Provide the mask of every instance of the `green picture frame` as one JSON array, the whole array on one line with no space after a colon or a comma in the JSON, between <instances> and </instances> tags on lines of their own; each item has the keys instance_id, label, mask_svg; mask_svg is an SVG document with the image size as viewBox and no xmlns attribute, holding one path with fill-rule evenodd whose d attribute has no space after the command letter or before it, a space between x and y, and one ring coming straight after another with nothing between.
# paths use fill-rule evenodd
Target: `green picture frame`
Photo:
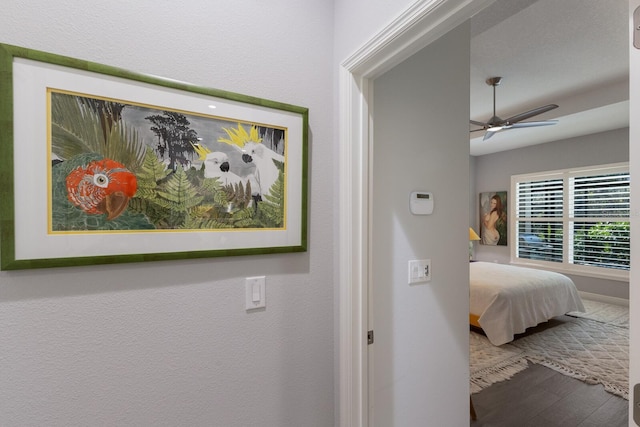
<instances>
[{"instance_id":1,"label":"green picture frame","mask_svg":"<svg viewBox=\"0 0 640 427\"><path fill-rule=\"evenodd\" d=\"M308 108L143 74L96 63L11 45L0 44L0 259L0 270L11 270L297 252L307 251L308 149Z\"/></svg>"}]
</instances>

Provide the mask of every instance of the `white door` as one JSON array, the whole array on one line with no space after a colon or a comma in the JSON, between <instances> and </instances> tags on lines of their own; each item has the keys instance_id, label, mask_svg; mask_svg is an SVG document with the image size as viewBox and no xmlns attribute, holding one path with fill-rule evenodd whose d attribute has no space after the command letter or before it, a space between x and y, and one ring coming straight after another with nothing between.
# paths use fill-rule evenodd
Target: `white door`
<instances>
[{"instance_id":1,"label":"white door","mask_svg":"<svg viewBox=\"0 0 640 427\"><path fill-rule=\"evenodd\" d=\"M630 44L630 132L629 136L630 148L631 202L632 207L631 224L631 240L632 244L631 261L632 266L630 276L630 385L631 389L630 400L629 426L640 425L640 393L634 393L634 385L640 384L640 333L640 292L638 288L640 277L640 221L638 221L640 210L640 148L637 144L640 144L640 109L640 49L635 47L634 44L640 47L640 12L636 13L637 17L634 25L634 11L640 7L640 0L630 0L630 31L632 40ZM637 413L636 418L638 422L634 423L634 406ZM634 34L637 41L633 42Z\"/></svg>"},{"instance_id":2,"label":"white door","mask_svg":"<svg viewBox=\"0 0 640 427\"><path fill-rule=\"evenodd\" d=\"M369 397L371 426L459 426L468 424L469 414L465 409L468 404L468 287L469 152L468 148L469 26L465 24L453 30L376 79L373 84L373 157L371 258L372 304L375 343L370 347L376 358L371 361L373 382ZM434 204L432 215L415 215L410 212L410 194L415 191L430 193ZM409 284L409 260L427 260L431 262L431 281Z\"/></svg>"}]
</instances>

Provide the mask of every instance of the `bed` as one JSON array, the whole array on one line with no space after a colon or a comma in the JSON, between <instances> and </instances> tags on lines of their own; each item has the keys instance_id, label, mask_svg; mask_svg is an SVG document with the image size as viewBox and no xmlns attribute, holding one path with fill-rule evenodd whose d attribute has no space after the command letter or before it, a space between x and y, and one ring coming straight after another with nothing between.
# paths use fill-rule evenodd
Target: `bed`
<instances>
[{"instance_id":1,"label":"bed","mask_svg":"<svg viewBox=\"0 0 640 427\"><path fill-rule=\"evenodd\" d=\"M477 261L470 263L470 324L482 329L491 343L498 346L513 340L515 334L522 333L528 328L560 315L575 311L584 311L584 306L573 281L567 276L554 272L494 263Z\"/></svg>"}]
</instances>

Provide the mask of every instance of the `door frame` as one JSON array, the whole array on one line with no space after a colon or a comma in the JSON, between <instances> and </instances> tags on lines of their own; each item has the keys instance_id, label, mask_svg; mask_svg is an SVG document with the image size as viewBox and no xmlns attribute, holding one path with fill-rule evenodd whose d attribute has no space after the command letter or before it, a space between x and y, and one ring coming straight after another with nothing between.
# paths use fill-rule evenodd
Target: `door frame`
<instances>
[{"instance_id":1,"label":"door frame","mask_svg":"<svg viewBox=\"0 0 640 427\"><path fill-rule=\"evenodd\" d=\"M367 330L369 326L369 292L371 223L369 215L372 168L371 127L373 114L369 107L372 103L373 79L406 59L491 4L495 0L418 0L341 64L339 72L339 259L339 423L341 427L367 426L369 409L369 368L367 346Z\"/></svg>"},{"instance_id":2,"label":"door frame","mask_svg":"<svg viewBox=\"0 0 640 427\"><path fill-rule=\"evenodd\" d=\"M636 317L640 310L640 295L634 284L638 282L640 275L637 268L634 270L633 266L639 267L640 263L640 251L638 250L640 238L639 222L640 202L640 197L632 196L631 201L631 267L629 281L629 310L630 314L629 337L629 382L630 386L629 401L629 426L634 425L634 419L633 414L636 403L640 396L633 396L634 385L640 383L640 364L637 360L637 355L640 351L640 339L633 338L636 333L635 325L640 324ZM640 70L640 51L633 45L633 35L636 31L633 19L629 19L629 98L630 104L629 111L630 115L629 126L629 164L631 180L631 195L639 187L637 177L640 173L640 159L637 144L631 143L637 141L640 136L640 126L634 123L632 119L640 114L640 78L637 74ZM640 0L629 0L629 16L633 18L635 9L640 7Z\"/></svg>"}]
</instances>

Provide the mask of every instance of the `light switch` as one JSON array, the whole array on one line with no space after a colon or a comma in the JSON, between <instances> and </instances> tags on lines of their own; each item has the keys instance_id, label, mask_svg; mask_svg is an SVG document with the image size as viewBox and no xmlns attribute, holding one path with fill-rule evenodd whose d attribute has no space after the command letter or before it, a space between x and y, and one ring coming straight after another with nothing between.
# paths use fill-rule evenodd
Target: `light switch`
<instances>
[{"instance_id":1,"label":"light switch","mask_svg":"<svg viewBox=\"0 0 640 427\"><path fill-rule=\"evenodd\" d=\"M251 310L266 307L266 280L265 276L259 276L255 277L249 277L245 279L246 310Z\"/></svg>"},{"instance_id":2,"label":"light switch","mask_svg":"<svg viewBox=\"0 0 640 427\"><path fill-rule=\"evenodd\" d=\"M426 259L424 260L410 260L408 266L409 266L408 277L408 283L411 284L427 282L431 280L431 259Z\"/></svg>"}]
</instances>

